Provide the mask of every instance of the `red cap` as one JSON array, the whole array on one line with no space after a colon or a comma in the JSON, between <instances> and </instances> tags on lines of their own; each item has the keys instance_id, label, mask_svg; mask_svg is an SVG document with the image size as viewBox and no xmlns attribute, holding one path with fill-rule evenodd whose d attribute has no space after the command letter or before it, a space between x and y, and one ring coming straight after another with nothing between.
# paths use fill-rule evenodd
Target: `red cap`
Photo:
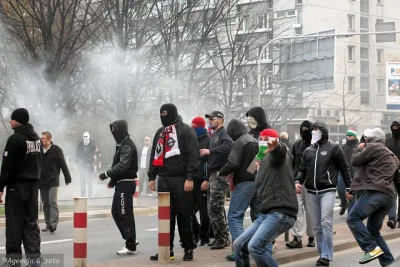
<instances>
[{"instance_id":1,"label":"red cap","mask_svg":"<svg viewBox=\"0 0 400 267\"><path fill-rule=\"evenodd\" d=\"M195 117L192 121L192 128L197 128L201 127L202 128L206 128L206 121L201 117Z\"/></svg>"},{"instance_id":2,"label":"red cap","mask_svg":"<svg viewBox=\"0 0 400 267\"><path fill-rule=\"evenodd\" d=\"M267 137L279 138L279 136L278 132L271 128L270 128L263 130L260 134L260 136Z\"/></svg>"}]
</instances>

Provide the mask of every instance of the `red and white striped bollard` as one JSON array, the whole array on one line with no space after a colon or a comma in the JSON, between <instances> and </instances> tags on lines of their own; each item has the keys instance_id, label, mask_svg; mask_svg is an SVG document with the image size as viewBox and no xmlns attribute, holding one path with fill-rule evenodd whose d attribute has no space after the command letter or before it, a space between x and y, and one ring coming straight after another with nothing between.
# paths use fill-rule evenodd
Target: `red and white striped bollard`
<instances>
[{"instance_id":1,"label":"red and white striped bollard","mask_svg":"<svg viewBox=\"0 0 400 267\"><path fill-rule=\"evenodd\" d=\"M87 198L76 197L78 198L74 198L74 243L73 247L74 263L74 267L87 267Z\"/></svg>"},{"instance_id":2,"label":"red and white striped bollard","mask_svg":"<svg viewBox=\"0 0 400 267\"><path fill-rule=\"evenodd\" d=\"M158 192L158 262L163 263L169 263L170 261L170 192Z\"/></svg>"}]
</instances>

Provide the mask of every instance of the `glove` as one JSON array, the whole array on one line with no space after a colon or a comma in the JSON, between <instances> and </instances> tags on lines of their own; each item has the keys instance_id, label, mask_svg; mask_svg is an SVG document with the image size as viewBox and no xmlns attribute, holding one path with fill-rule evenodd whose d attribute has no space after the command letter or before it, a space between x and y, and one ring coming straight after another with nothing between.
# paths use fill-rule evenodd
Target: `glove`
<instances>
[{"instance_id":1,"label":"glove","mask_svg":"<svg viewBox=\"0 0 400 267\"><path fill-rule=\"evenodd\" d=\"M108 177L104 174L106 173L101 173L99 176L100 181L101 180L104 180Z\"/></svg>"}]
</instances>

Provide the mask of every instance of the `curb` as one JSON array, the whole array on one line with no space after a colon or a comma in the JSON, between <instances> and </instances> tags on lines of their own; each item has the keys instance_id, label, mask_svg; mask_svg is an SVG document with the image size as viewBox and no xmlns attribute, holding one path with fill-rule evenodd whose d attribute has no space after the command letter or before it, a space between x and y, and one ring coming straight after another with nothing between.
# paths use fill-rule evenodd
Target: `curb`
<instances>
[{"instance_id":1,"label":"curb","mask_svg":"<svg viewBox=\"0 0 400 267\"><path fill-rule=\"evenodd\" d=\"M152 214L156 214L158 212L158 208L156 207L144 208L140 207L141 208L138 210L134 211L134 215L137 216L147 216ZM100 213L88 214L87 217L88 220L93 219L112 218L111 209L109 212L105 213ZM68 222L73 221L74 216L73 215L71 216L60 216L59 218L59 222ZM4 228L5 226L5 220L4 222L0 222L0 228ZM41 223L45 223L44 218L39 218L39 224ZM0 219L5 217L1 216ZM140 208L138 207L136 207L136 208Z\"/></svg>"},{"instance_id":2,"label":"curb","mask_svg":"<svg viewBox=\"0 0 400 267\"><path fill-rule=\"evenodd\" d=\"M299 253L296 254L292 252L291 255L276 255L275 259L279 265L284 264L292 263L303 260L313 258L318 258L319 254L317 250L313 249L312 251L306 251ZM334 245L334 252L338 252L351 249L354 248L359 247L359 246L356 240L351 240L353 241L345 241ZM387 233L382 235L382 236L385 240L386 241L398 238L400 237L400 232L395 232L397 233Z\"/></svg>"}]
</instances>

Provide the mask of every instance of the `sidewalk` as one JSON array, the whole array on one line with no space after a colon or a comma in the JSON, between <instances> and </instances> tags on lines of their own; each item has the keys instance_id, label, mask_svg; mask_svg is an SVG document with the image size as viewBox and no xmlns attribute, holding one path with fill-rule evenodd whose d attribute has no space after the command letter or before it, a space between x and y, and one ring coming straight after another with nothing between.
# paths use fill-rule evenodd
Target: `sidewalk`
<instances>
[{"instance_id":1,"label":"sidewalk","mask_svg":"<svg viewBox=\"0 0 400 267\"><path fill-rule=\"evenodd\" d=\"M174 265L187 266L204 266L217 267L234 266L235 262L229 262L225 260L225 256L231 252L231 247L228 247L223 250L211 250L207 247L200 247L195 250L194 256L194 260L190 262L182 262L183 253L183 249L179 248L174 249L176 260L170 262ZM318 259L319 255L316 248L310 248L304 247L301 249L287 249L284 240L284 235L281 235L277 240L277 250L274 251L274 257L280 265L294 262L309 258L313 258ZM170 266L167 264L159 264L156 262L151 262L149 259L150 255L144 255L140 254L140 244L138 248L139 252L139 255L123 257L120 259L101 263L91 264L87 265L90 267L118 267L122 266L126 267L151 266ZM346 224L341 224L339 225L334 225L334 230L336 233L334 236L334 251L336 252L345 250L356 247L358 246ZM388 240L400 237L400 229L391 230L384 225L381 233L385 240ZM303 244L307 244L307 239L303 238ZM256 266L253 261L252 266ZM360 252L360 258L362 255Z\"/></svg>"}]
</instances>

